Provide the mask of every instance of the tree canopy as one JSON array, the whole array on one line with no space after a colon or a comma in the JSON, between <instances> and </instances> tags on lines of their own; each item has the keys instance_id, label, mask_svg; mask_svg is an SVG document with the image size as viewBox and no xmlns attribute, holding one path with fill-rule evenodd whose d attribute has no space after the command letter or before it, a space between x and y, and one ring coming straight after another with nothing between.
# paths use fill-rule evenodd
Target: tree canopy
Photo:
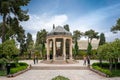
<instances>
[{"instance_id":1,"label":"tree canopy","mask_svg":"<svg viewBox=\"0 0 120 80\"><path fill-rule=\"evenodd\" d=\"M22 21L26 21L30 18L29 17L27 14L28 10L22 10L21 6L22 7L23 6L27 6L30 1L31 0L18 0L20 1L16 0L0 0L0 16L1 14L3 21L2 19L3 23L1 30L2 29L1 37L2 35L2 41L3 43L6 39L6 29L7 31L6 27L9 26L11 27L11 24L12 26L14 21L14 26L15 27L15 25L18 26L20 26L19 22ZM15 30L12 30L13 29L15 29L13 28L10 29L13 31Z\"/></svg>"},{"instance_id":2,"label":"tree canopy","mask_svg":"<svg viewBox=\"0 0 120 80\"><path fill-rule=\"evenodd\" d=\"M115 33L118 31L120 31L120 17L117 21L116 25L114 26L112 26L111 31Z\"/></svg>"},{"instance_id":3,"label":"tree canopy","mask_svg":"<svg viewBox=\"0 0 120 80\"><path fill-rule=\"evenodd\" d=\"M69 26L67 23L65 26L64 24L64 29L68 31L70 31Z\"/></svg>"},{"instance_id":4,"label":"tree canopy","mask_svg":"<svg viewBox=\"0 0 120 80\"><path fill-rule=\"evenodd\" d=\"M81 38L82 34L83 33L78 30L74 30L76 31L73 31L73 40L76 41L74 40L79 40Z\"/></svg>"},{"instance_id":5,"label":"tree canopy","mask_svg":"<svg viewBox=\"0 0 120 80\"><path fill-rule=\"evenodd\" d=\"M1 47L0 48L2 48L0 51L1 54L2 53L6 59L11 60L12 60L14 55L18 55L19 54L19 50L17 48L14 40L8 40L6 41L2 44L0 44L1 45L3 46ZM2 51L3 52L1 52L1 51Z\"/></svg>"},{"instance_id":6,"label":"tree canopy","mask_svg":"<svg viewBox=\"0 0 120 80\"><path fill-rule=\"evenodd\" d=\"M91 29L85 32L85 36L87 36L88 37L88 42L90 42L91 43L93 38L97 38L98 40L99 36L98 36L98 32L95 32L94 30ZM89 41L90 40L90 41Z\"/></svg>"},{"instance_id":7,"label":"tree canopy","mask_svg":"<svg viewBox=\"0 0 120 80\"><path fill-rule=\"evenodd\" d=\"M101 32L100 37L99 45L101 45L105 44L106 40L105 39L104 33L102 33Z\"/></svg>"}]
</instances>

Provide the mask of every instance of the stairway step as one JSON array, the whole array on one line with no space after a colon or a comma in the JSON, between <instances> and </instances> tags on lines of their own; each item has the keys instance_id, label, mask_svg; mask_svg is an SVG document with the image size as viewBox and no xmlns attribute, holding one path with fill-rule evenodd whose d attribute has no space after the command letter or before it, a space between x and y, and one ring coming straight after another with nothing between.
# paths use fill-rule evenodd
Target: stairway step
<instances>
[{"instance_id":1,"label":"stairway step","mask_svg":"<svg viewBox=\"0 0 120 80\"><path fill-rule=\"evenodd\" d=\"M32 66L32 68L30 69L37 70L88 70L89 68L88 67L76 66Z\"/></svg>"}]
</instances>

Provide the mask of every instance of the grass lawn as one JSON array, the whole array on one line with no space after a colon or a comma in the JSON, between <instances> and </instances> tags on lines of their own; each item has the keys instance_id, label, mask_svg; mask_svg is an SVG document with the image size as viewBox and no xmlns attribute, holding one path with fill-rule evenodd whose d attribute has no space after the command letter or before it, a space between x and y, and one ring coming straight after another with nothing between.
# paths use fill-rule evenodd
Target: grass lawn
<instances>
[{"instance_id":1,"label":"grass lawn","mask_svg":"<svg viewBox=\"0 0 120 80\"><path fill-rule=\"evenodd\" d=\"M120 77L120 70L115 70L117 71L113 70L112 71L112 76L114 77L118 76L116 77Z\"/></svg>"},{"instance_id":2,"label":"grass lawn","mask_svg":"<svg viewBox=\"0 0 120 80\"><path fill-rule=\"evenodd\" d=\"M1 70L3 71L0 71L0 76L5 76L6 75L6 71L5 70Z\"/></svg>"}]
</instances>

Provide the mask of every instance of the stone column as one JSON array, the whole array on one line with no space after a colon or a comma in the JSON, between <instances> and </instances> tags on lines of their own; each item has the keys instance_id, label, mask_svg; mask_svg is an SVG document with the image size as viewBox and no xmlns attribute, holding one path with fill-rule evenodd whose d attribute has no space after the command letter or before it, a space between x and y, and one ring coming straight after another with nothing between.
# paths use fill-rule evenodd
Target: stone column
<instances>
[{"instance_id":1,"label":"stone column","mask_svg":"<svg viewBox=\"0 0 120 80\"><path fill-rule=\"evenodd\" d=\"M72 40L71 38L69 42L70 46L70 51L69 49L70 53L70 55L69 53L70 57L70 60L72 60Z\"/></svg>"},{"instance_id":2,"label":"stone column","mask_svg":"<svg viewBox=\"0 0 120 80\"><path fill-rule=\"evenodd\" d=\"M56 52L56 41L54 37L53 39L53 62L55 60Z\"/></svg>"},{"instance_id":3,"label":"stone column","mask_svg":"<svg viewBox=\"0 0 120 80\"><path fill-rule=\"evenodd\" d=\"M49 47L50 49L49 39L47 39L47 60L50 60L50 55L49 57L50 53L49 55L50 52L50 50Z\"/></svg>"},{"instance_id":4,"label":"stone column","mask_svg":"<svg viewBox=\"0 0 120 80\"><path fill-rule=\"evenodd\" d=\"M66 38L63 38L63 52L64 60L66 60Z\"/></svg>"}]
</instances>

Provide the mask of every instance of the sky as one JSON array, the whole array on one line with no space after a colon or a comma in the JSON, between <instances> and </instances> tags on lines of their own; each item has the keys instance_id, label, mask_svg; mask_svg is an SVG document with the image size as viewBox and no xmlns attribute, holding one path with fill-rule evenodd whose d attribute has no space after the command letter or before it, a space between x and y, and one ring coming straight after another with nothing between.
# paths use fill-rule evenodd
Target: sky
<instances>
[{"instance_id":1,"label":"sky","mask_svg":"<svg viewBox=\"0 0 120 80\"><path fill-rule=\"evenodd\" d=\"M66 24L69 24L70 30L72 32L75 30L79 30L82 32L84 32L88 30L92 29L100 33L104 32L107 41L112 41L116 38L120 38L120 32L116 33L118 34L112 34L114 33L110 32L110 28L115 25L118 18L120 18L120 0L31 0L28 6L27 6L22 9L27 9L29 10L28 15L29 13L30 19L26 22L22 22L21 24L26 31L26 33L28 32L32 34L34 40L36 39L36 35L37 31L39 31L42 29L46 29L49 33L52 29L53 24L55 24L55 26L62 26Z\"/></svg>"}]
</instances>

